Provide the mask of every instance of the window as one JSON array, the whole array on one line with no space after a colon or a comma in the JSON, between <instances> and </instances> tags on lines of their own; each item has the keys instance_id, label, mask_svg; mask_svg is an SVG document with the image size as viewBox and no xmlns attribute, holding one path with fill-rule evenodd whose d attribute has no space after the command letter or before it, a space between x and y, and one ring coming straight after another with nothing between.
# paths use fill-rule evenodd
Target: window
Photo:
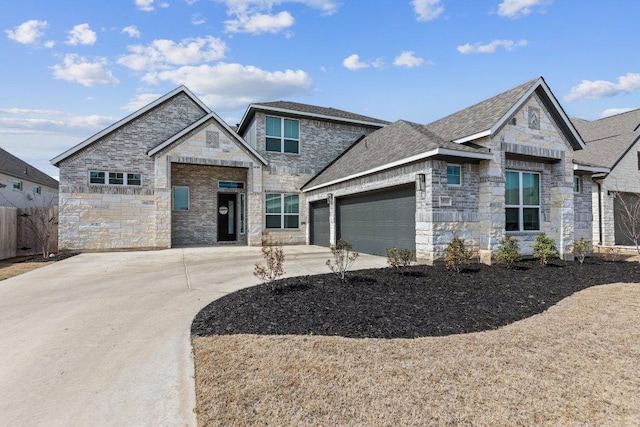
<instances>
[{"instance_id":1,"label":"window","mask_svg":"<svg viewBox=\"0 0 640 427\"><path fill-rule=\"evenodd\" d=\"M640 152L637 153L638 161L638 170L640 170Z\"/></svg>"},{"instance_id":2,"label":"window","mask_svg":"<svg viewBox=\"0 0 640 427\"><path fill-rule=\"evenodd\" d=\"M109 172L101 171L89 171L89 184L98 184L105 185L103 184L116 185L141 186L141 173Z\"/></svg>"},{"instance_id":3,"label":"window","mask_svg":"<svg viewBox=\"0 0 640 427\"><path fill-rule=\"evenodd\" d=\"M266 196L266 228L275 229L288 229L299 228L299 195L267 193Z\"/></svg>"},{"instance_id":4,"label":"window","mask_svg":"<svg viewBox=\"0 0 640 427\"><path fill-rule=\"evenodd\" d=\"M40 195L41 193L41 186L34 186L33 189L33 194L36 195Z\"/></svg>"},{"instance_id":5,"label":"window","mask_svg":"<svg viewBox=\"0 0 640 427\"><path fill-rule=\"evenodd\" d=\"M299 153L299 124L298 120L286 119L267 116L266 119L266 151L289 153Z\"/></svg>"},{"instance_id":6,"label":"window","mask_svg":"<svg viewBox=\"0 0 640 427\"><path fill-rule=\"evenodd\" d=\"M188 211L189 209L190 200L189 187L183 186L174 186L173 189L172 195L173 211Z\"/></svg>"},{"instance_id":7,"label":"window","mask_svg":"<svg viewBox=\"0 0 640 427\"><path fill-rule=\"evenodd\" d=\"M579 176L574 176L573 179L573 192L576 193L580 193L581 191L581 181Z\"/></svg>"},{"instance_id":8,"label":"window","mask_svg":"<svg viewBox=\"0 0 640 427\"><path fill-rule=\"evenodd\" d=\"M13 183L13 189L16 190L22 190L22 181L14 180Z\"/></svg>"},{"instance_id":9,"label":"window","mask_svg":"<svg viewBox=\"0 0 640 427\"><path fill-rule=\"evenodd\" d=\"M448 185L459 186L461 185L461 166L459 165L447 165L447 183Z\"/></svg>"},{"instance_id":10,"label":"window","mask_svg":"<svg viewBox=\"0 0 640 427\"><path fill-rule=\"evenodd\" d=\"M245 198L245 194L240 193L242 194L239 195L240 199L240 206L239 210L240 222L240 234L245 234L245 203L246 205Z\"/></svg>"},{"instance_id":11,"label":"window","mask_svg":"<svg viewBox=\"0 0 640 427\"><path fill-rule=\"evenodd\" d=\"M243 182L231 181L219 181L218 184L218 188L221 189L242 189L244 188L244 184Z\"/></svg>"},{"instance_id":12,"label":"window","mask_svg":"<svg viewBox=\"0 0 640 427\"><path fill-rule=\"evenodd\" d=\"M506 222L505 227L506 231L540 231L540 174L536 173L515 171L507 171L505 177L505 192Z\"/></svg>"},{"instance_id":13,"label":"window","mask_svg":"<svg viewBox=\"0 0 640 427\"><path fill-rule=\"evenodd\" d=\"M124 183L124 174L119 172L110 172L109 175L109 184L114 185L123 185Z\"/></svg>"}]
</instances>

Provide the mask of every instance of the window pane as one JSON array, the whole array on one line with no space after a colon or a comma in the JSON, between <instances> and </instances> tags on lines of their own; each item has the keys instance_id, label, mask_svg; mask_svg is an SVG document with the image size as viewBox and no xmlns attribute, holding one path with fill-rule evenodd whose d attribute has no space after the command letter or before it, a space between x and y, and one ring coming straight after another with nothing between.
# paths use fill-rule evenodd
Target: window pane
<instances>
[{"instance_id":1,"label":"window pane","mask_svg":"<svg viewBox=\"0 0 640 427\"><path fill-rule=\"evenodd\" d=\"M118 185L122 185L124 182L124 174L122 173L116 173L110 172L109 175L109 184Z\"/></svg>"},{"instance_id":2,"label":"window pane","mask_svg":"<svg viewBox=\"0 0 640 427\"><path fill-rule=\"evenodd\" d=\"M229 181L219 181L218 186L218 188L223 189L242 189L244 188L244 184L243 182Z\"/></svg>"},{"instance_id":3,"label":"window pane","mask_svg":"<svg viewBox=\"0 0 640 427\"><path fill-rule=\"evenodd\" d=\"M284 212L287 213L299 213L299 196L297 195L286 195L284 198Z\"/></svg>"},{"instance_id":4,"label":"window pane","mask_svg":"<svg viewBox=\"0 0 640 427\"><path fill-rule=\"evenodd\" d=\"M90 174L90 183L93 184L104 184L105 182L105 172L91 171Z\"/></svg>"},{"instance_id":5,"label":"window pane","mask_svg":"<svg viewBox=\"0 0 640 427\"><path fill-rule=\"evenodd\" d=\"M268 151L281 152L281 139L269 138L270 137L266 138L266 150Z\"/></svg>"},{"instance_id":6,"label":"window pane","mask_svg":"<svg viewBox=\"0 0 640 427\"><path fill-rule=\"evenodd\" d=\"M461 170L460 166L456 165L448 165L447 168L447 184L452 185L460 185L461 183Z\"/></svg>"},{"instance_id":7,"label":"window pane","mask_svg":"<svg viewBox=\"0 0 640 427\"><path fill-rule=\"evenodd\" d=\"M280 118L272 117L266 117L266 136L279 137L281 137L281 120Z\"/></svg>"},{"instance_id":8,"label":"window pane","mask_svg":"<svg viewBox=\"0 0 640 427\"><path fill-rule=\"evenodd\" d=\"M298 141L290 140L285 140L284 143L284 152L287 153L296 153L296 155L299 151L298 147L299 145Z\"/></svg>"},{"instance_id":9,"label":"window pane","mask_svg":"<svg viewBox=\"0 0 640 427\"><path fill-rule=\"evenodd\" d=\"M178 211L187 211L189 208L189 187L173 187L173 210Z\"/></svg>"},{"instance_id":10,"label":"window pane","mask_svg":"<svg viewBox=\"0 0 640 427\"><path fill-rule=\"evenodd\" d=\"M140 186L141 184L141 175L139 174L128 173L127 176L127 184L129 185Z\"/></svg>"},{"instance_id":11,"label":"window pane","mask_svg":"<svg viewBox=\"0 0 640 427\"><path fill-rule=\"evenodd\" d=\"M285 228L298 228L298 222L299 216L297 215L285 215Z\"/></svg>"},{"instance_id":12,"label":"window pane","mask_svg":"<svg viewBox=\"0 0 640 427\"><path fill-rule=\"evenodd\" d=\"M266 218L266 228L281 228L281 216L279 215L267 215Z\"/></svg>"},{"instance_id":13,"label":"window pane","mask_svg":"<svg viewBox=\"0 0 640 427\"><path fill-rule=\"evenodd\" d=\"M573 179L573 189L574 193L580 193L580 177L576 176L574 176Z\"/></svg>"},{"instance_id":14,"label":"window pane","mask_svg":"<svg viewBox=\"0 0 640 427\"><path fill-rule=\"evenodd\" d=\"M540 230L539 213L539 208L523 208L523 230Z\"/></svg>"},{"instance_id":15,"label":"window pane","mask_svg":"<svg viewBox=\"0 0 640 427\"><path fill-rule=\"evenodd\" d=\"M519 208L506 208L506 222L505 231L519 231Z\"/></svg>"},{"instance_id":16,"label":"window pane","mask_svg":"<svg viewBox=\"0 0 640 427\"><path fill-rule=\"evenodd\" d=\"M281 194L266 194L266 214L281 214Z\"/></svg>"},{"instance_id":17,"label":"window pane","mask_svg":"<svg viewBox=\"0 0 640 427\"><path fill-rule=\"evenodd\" d=\"M296 120L284 119L284 137L287 138L295 139L299 139L299 128L298 121Z\"/></svg>"},{"instance_id":18,"label":"window pane","mask_svg":"<svg viewBox=\"0 0 640 427\"><path fill-rule=\"evenodd\" d=\"M505 205L519 205L519 176L518 172L511 172L507 171L505 175Z\"/></svg>"},{"instance_id":19,"label":"window pane","mask_svg":"<svg viewBox=\"0 0 640 427\"><path fill-rule=\"evenodd\" d=\"M22 182L20 181L13 181L13 189L20 190L22 189Z\"/></svg>"},{"instance_id":20,"label":"window pane","mask_svg":"<svg viewBox=\"0 0 640 427\"><path fill-rule=\"evenodd\" d=\"M523 191L523 205L540 205L539 190L539 175L530 173L522 173Z\"/></svg>"}]
</instances>

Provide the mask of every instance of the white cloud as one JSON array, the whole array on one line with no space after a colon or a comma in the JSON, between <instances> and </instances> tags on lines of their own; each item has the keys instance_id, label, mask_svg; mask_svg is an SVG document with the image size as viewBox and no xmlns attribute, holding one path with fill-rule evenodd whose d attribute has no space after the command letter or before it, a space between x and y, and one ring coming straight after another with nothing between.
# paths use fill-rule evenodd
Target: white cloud
<instances>
[{"instance_id":1,"label":"white cloud","mask_svg":"<svg viewBox=\"0 0 640 427\"><path fill-rule=\"evenodd\" d=\"M69 36L65 44L74 45L92 45L96 43L97 37L96 33L90 29L89 24L85 23L74 26L74 27L68 32Z\"/></svg>"},{"instance_id":2,"label":"white cloud","mask_svg":"<svg viewBox=\"0 0 640 427\"><path fill-rule=\"evenodd\" d=\"M44 31L48 26L47 21L30 20L23 23L11 30L4 30L8 38L22 44L36 44L39 38L44 35Z\"/></svg>"},{"instance_id":3,"label":"white cloud","mask_svg":"<svg viewBox=\"0 0 640 427\"><path fill-rule=\"evenodd\" d=\"M196 13L192 15L192 21L191 19L192 24L197 26L200 25L204 24L206 22L206 18L201 14L200 13Z\"/></svg>"},{"instance_id":4,"label":"white cloud","mask_svg":"<svg viewBox=\"0 0 640 427\"><path fill-rule=\"evenodd\" d=\"M294 25L295 20L289 12L284 11L274 15L257 13L250 16L246 15L240 15L235 19L225 21L225 28L227 32L236 33L247 33L255 35L263 33L277 33Z\"/></svg>"},{"instance_id":5,"label":"white cloud","mask_svg":"<svg viewBox=\"0 0 640 427\"><path fill-rule=\"evenodd\" d=\"M87 130L100 130L112 124L116 119L110 117L94 115L84 116L77 116L60 113L63 117L54 119L50 118L28 117L0 117L0 134L21 134L62 133L68 133L70 129Z\"/></svg>"},{"instance_id":6,"label":"white cloud","mask_svg":"<svg viewBox=\"0 0 640 427\"><path fill-rule=\"evenodd\" d=\"M418 15L417 20L425 22L430 21L435 19L444 11L444 7L441 5L440 0L412 0L411 4L413 5L415 13Z\"/></svg>"},{"instance_id":7,"label":"white cloud","mask_svg":"<svg viewBox=\"0 0 640 427\"><path fill-rule=\"evenodd\" d=\"M290 70L270 72L256 67L232 63L219 63L215 65L185 66L174 70L150 73L142 80L150 84L167 81L177 85L184 84L202 97L203 101L217 111L231 111L244 107L253 102L285 98L296 95L307 94L311 88L313 83L309 75L301 70Z\"/></svg>"},{"instance_id":8,"label":"white cloud","mask_svg":"<svg viewBox=\"0 0 640 427\"><path fill-rule=\"evenodd\" d=\"M55 46L55 42L52 40L46 42L42 45L46 48L53 48Z\"/></svg>"},{"instance_id":9,"label":"white cloud","mask_svg":"<svg viewBox=\"0 0 640 427\"><path fill-rule=\"evenodd\" d=\"M530 14L533 10L534 7L539 7L544 11L544 6L551 4L554 0L503 0L498 7L498 15L511 18L518 18Z\"/></svg>"},{"instance_id":10,"label":"white cloud","mask_svg":"<svg viewBox=\"0 0 640 427\"><path fill-rule=\"evenodd\" d=\"M343 60L343 66L348 69L352 71L357 71L357 70L370 67L370 64L365 63L360 61L360 57L356 54L352 54Z\"/></svg>"},{"instance_id":11,"label":"white cloud","mask_svg":"<svg viewBox=\"0 0 640 427\"><path fill-rule=\"evenodd\" d=\"M146 11L153 11L154 9L154 5L153 7L154 0L135 0L135 4L139 10Z\"/></svg>"},{"instance_id":12,"label":"white cloud","mask_svg":"<svg viewBox=\"0 0 640 427\"><path fill-rule=\"evenodd\" d=\"M637 109L635 108L611 108L605 110L600 114L600 118L604 118L631 111Z\"/></svg>"},{"instance_id":13,"label":"white cloud","mask_svg":"<svg viewBox=\"0 0 640 427\"><path fill-rule=\"evenodd\" d=\"M128 46L128 50L133 53L118 58L118 63L135 71L162 69L166 69L174 65L180 66L185 65L190 65L217 60L224 58L227 48L226 44L220 39L210 36L203 38L194 38L184 39L177 43L171 40L154 40L149 46L136 45Z\"/></svg>"},{"instance_id":14,"label":"white cloud","mask_svg":"<svg viewBox=\"0 0 640 427\"><path fill-rule=\"evenodd\" d=\"M623 93L630 93L640 91L640 73L627 73L626 75L619 77L617 83L603 80L589 81L591 80L584 80L577 86L572 87L570 93L564 97L565 101L570 102L582 99L597 99L614 96Z\"/></svg>"},{"instance_id":15,"label":"white cloud","mask_svg":"<svg viewBox=\"0 0 640 427\"><path fill-rule=\"evenodd\" d=\"M21 108L14 107L10 108L4 108L0 109L0 113L19 115L38 115L53 116L62 114L62 112L57 110L51 110L31 109L27 109Z\"/></svg>"},{"instance_id":16,"label":"white cloud","mask_svg":"<svg viewBox=\"0 0 640 427\"><path fill-rule=\"evenodd\" d=\"M140 38L141 34L137 27L138 26L132 25L125 27L122 29L122 33L127 34L129 37L134 38Z\"/></svg>"},{"instance_id":17,"label":"white cloud","mask_svg":"<svg viewBox=\"0 0 640 427\"><path fill-rule=\"evenodd\" d=\"M401 66L405 67L410 68L418 67L424 63L424 59L415 56L413 51L403 51L400 55L395 58L393 65L396 66Z\"/></svg>"},{"instance_id":18,"label":"white cloud","mask_svg":"<svg viewBox=\"0 0 640 427\"><path fill-rule=\"evenodd\" d=\"M462 54L479 53L495 53L498 47L503 47L505 50L509 51L513 50L518 47L524 47L528 45L528 40L520 40L516 42L509 40L495 40L490 43L486 44L476 43L472 45L468 43L457 47L457 51Z\"/></svg>"},{"instance_id":19,"label":"white cloud","mask_svg":"<svg viewBox=\"0 0 640 427\"><path fill-rule=\"evenodd\" d=\"M186 3L190 6L194 4L200 0L185 0Z\"/></svg>"},{"instance_id":20,"label":"white cloud","mask_svg":"<svg viewBox=\"0 0 640 427\"><path fill-rule=\"evenodd\" d=\"M162 96L161 94L147 93L142 94L138 94L133 98L125 105L121 109L126 111L131 112L135 111L147 105Z\"/></svg>"},{"instance_id":21,"label":"white cloud","mask_svg":"<svg viewBox=\"0 0 640 427\"><path fill-rule=\"evenodd\" d=\"M117 86L120 82L110 71L104 68L107 64L106 58L98 58L93 62L89 62L87 59L76 54L67 54L64 59L62 65L59 64L52 67L54 78L75 82L85 86L90 87L97 85L102 85Z\"/></svg>"}]
</instances>

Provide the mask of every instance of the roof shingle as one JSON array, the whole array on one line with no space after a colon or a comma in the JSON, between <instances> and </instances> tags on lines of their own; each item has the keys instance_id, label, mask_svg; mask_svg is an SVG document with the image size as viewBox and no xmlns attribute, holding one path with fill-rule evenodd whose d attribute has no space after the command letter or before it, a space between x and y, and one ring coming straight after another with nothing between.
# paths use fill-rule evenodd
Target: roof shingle
<instances>
[{"instance_id":1,"label":"roof shingle","mask_svg":"<svg viewBox=\"0 0 640 427\"><path fill-rule=\"evenodd\" d=\"M0 172L13 177L26 180L49 187L57 189L59 184L58 181L3 149L0 147Z\"/></svg>"}]
</instances>

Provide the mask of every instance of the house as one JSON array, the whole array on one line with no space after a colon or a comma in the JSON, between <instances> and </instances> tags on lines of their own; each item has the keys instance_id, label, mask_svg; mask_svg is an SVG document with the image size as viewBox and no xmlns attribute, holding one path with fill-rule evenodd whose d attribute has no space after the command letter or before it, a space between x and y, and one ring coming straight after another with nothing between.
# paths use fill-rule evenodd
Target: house
<instances>
[{"instance_id":1,"label":"house","mask_svg":"<svg viewBox=\"0 0 640 427\"><path fill-rule=\"evenodd\" d=\"M67 249L165 248L180 245L237 243L257 246L269 241L287 244L315 244L328 246L341 238L349 240L357 251L382 255L391 246L415 249L419 260L431 262L443 255L447 243L456 235L465 238L488 263L501 238L507 233L518 237L525 253L530 253L534 237L543 231L554 239L565 257L570 257L574 238L592 238L591 174L607 170L577 160L574 154L585 148L584 142L543 79L538 78L426 126L401 120L393 123L340 110L282 101L251 104L234 131L183 85L51 160L60 170L60 200L66 207L60 218L59 245ZM575 179L581 183L580 192L573 192Z\"/></svg>"},{"instance_id":2,"label":"house","mask_svg":"<svg viewBox=\"0 0 640 427\"><path fill-rule=\"evenodd\" d=\"M542 232L553 238L564 258L572 258L573 241L582 237L592 240L591 174L604 170L577 161L574 154L584 149L584 142L543 79L538 78L427 125L398 121L367 136L344 153L302 188L310 204L312 222L310 235L311 243L326 244L327 234L331 243L340 237L354 243L354 249L383 255L385 248L394 246L415 249L419 260L430 262L443 256L447 243L456 235L478 250L483 261L489 263L502 237L507 233L518 238L524 254L531 254L535 237ZM574 191L574 181L580 182L579 191Z\"/></svg>"},{"instance_id":3,"label":"house","mask_svg":"<svg viewBox=\"0 0 640 427\"><path fill-rule=\"evenodd\" d=\"M44 207L58 204L58 181L3 149L0 148L0 207L14 207L18 208L37 207Z\"/></svg>"},{"instance_id":4,"label":"house","mask_svg":"<svg viewBox=\"0 0 640 427\"><path fill-rule=\"evenodd\" d=\"M594 175L593 202L593 241L605 246L622 245L635 245L623 229L621 217L622 213L621 203L625 200L634 204L640 196L640 134L640 108L631 111L593 121L574 118L572 122L586 143L586 149L576 154L576 158L582 162L605 167L609 173L603 172Z\"/></svg>"},{"instance_id":5,"label":"house","mask_svg":"<svg viewBox=\"0 0 640 427\"><path fill-rule=\"evenodd\" d=\"M335 157L363 136L385 125L384 121L339 110L286 102L280 102L250 105L238 128L239 135L185 87L181 86L53 159L52 163L60 168L60 200L66 207L60 215L59 246L64 249L103 250L121 248L166 248L179 245L204 245L229 243L261 245L265 239L287 243L306 243L307 203L299 188Z\"/></svg>"}]
</instances>

